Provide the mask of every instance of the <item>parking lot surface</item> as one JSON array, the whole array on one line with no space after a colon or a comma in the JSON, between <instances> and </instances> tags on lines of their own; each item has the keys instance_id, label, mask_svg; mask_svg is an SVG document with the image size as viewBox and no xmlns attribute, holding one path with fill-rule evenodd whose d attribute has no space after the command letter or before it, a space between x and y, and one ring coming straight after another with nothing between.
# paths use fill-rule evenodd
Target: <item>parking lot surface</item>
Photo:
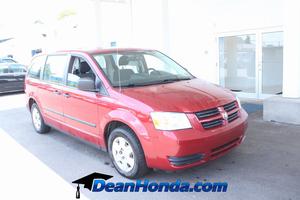
<instances>
[{"instance_id":1,"label":"parking lot surface","mask_svg":"<svg viewBox=\"0 0 300 200\"><path fill-rule=\"evenodd\" d=\"M193 183L197 181L217 181L228 182L228 191L224 193L143 193L109 193L105 192L97 193L93 193L87 190L82 187L81 192L91 199L143 199L166 198L175 200L184 199L258 199L285 199L287 200L300 198L299 182L300 174L300 126L266 122L262 121L262 110L249 114L249 126L246 139L242 145L232 151L224 157L201 166L195 167L187 170L175 172L154 171L148 174L145 178L152 180L164 182L167 181L175 181L179 179ZM28 151L49 167L60 176L68 183L93 172L105 173L114 176L111 180L115 182L120 181L129 181L117 173L111 164L108 155L104 152L73 137L53 130L48 134L40 135L35 132L31 123L30 115L28 111L25 107L25 102L24 94L12 94L10 95L0 96L0 128ZM74 198L76 189L74 184Z\"/></svg>"}]
</instances>

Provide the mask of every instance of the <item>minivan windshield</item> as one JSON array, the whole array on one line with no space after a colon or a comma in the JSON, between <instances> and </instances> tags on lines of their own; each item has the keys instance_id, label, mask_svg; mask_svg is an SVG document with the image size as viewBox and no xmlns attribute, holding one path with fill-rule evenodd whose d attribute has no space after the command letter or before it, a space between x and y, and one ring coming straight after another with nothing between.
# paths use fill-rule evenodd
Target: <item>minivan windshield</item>
<instances>
[{"instance_id":1,"label":"minivan windshield","mask_svg":"<svg viewBox=\"0 0 300 200\"><path fill-rule=\"evenodd\" d=\"M174 61L168 57L161 53L157 51L152 51L123 51L111 53L99 54L94 54L93 56L111 83L113 87L133 87L167 83L184 80L189 80L195 78L189 72Z\"/></svg>"}]
</instances>

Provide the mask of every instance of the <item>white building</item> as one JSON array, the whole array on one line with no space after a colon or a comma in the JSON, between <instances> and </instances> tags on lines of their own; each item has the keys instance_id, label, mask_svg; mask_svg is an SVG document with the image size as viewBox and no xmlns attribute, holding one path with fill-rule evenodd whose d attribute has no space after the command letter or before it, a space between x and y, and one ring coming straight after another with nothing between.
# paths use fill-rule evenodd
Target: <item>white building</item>
<instances>
[{"instance_id":1,"label":"white building","mask_svg":"<svg viewBox=\"0 0 300 200\"><path fill-rule=\"evenodd\" d=\"M238 92L240 96L255 98L264 98L271 95L282 94L284 86L283 78L284 15L283 0L268 0L264 1L254 0L249 1L226 0L211 1L205 0L200 1L196 0L156 0L152 1L142 0L136 0L106 1L94 0L98 20L99 44L104 47L109 47L110 42L116 41L119 46L128 46L152 48L158 49L168 54L191 71L196 76L221 85ZM284 95L290 96L299 95L289 90L285 89Z\"/></svg>"},{"instance_id":2,"label":"white building","mask_svg":"<svg viewBox=\"0 0 300 200\"><path fill-rule=\"evenodd\" d=\"M216 0L212 1L206 0L154 0L150 1L144 0L120 0L116 1L102 0L93 0L97 21L98 45L108 47L110 43L116 41L119 47L128 46L141 47L158 49L168 54L188 69L196 76L221 85L234 91L238 96L259 99L269 98L265 102L264 119L300 124L300 70L300 3L295 0L246 0L242 1L236 0Z\"/></svg>"},{"instance_id":3,"label":"white building","mask_svg":"<svg viewBox=\"0 0 300 200\"><path fill-rule=\"evenodd\" d=\"M77 7L72 4L77 13L77 17L67 19L53 25L52 39L44 49L91 48L110 48L112 44L117 44L117 47L136 47L157 49L169 55L185 67L193 74L198 77L223 86L236 92L238 96L250 98L261 99L272 97L278 97L276 101L284 102L282 110L290 117L290 108L297 117L300 112L300 86L300 5L297 0L164 0L77 0ZM265 109L265 119L270 120L285 121L300 124L300 120L283 120L279 118L286 115L279 113L280 106L272 104L271 109L276 112L276 117L268 117L269 111ZM288 109L284 108L291 101L296 104ZM275 111L272 106L278 107ZM67 0L63 5L68 5ZM264 107L268 109L268 104Z\"/></svg>"}]
</instances>

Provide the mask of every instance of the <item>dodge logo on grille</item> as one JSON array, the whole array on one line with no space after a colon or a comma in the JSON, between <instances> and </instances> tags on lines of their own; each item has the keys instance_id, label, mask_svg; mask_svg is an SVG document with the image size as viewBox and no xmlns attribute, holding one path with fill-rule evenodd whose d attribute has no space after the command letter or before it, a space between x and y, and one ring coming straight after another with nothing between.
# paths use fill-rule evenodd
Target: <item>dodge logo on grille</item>
<instances>
[{"instance_id":1,"label":"dodge logo on grille","mask_svg":"<svg viewBox=\"0 0 300 200\"><path fill-rule=\"evenodd\" d=\"M228 115L227 112L222 112L221 114L224 120L227 120L228 119Z\"/></svg>"}]
</instances>

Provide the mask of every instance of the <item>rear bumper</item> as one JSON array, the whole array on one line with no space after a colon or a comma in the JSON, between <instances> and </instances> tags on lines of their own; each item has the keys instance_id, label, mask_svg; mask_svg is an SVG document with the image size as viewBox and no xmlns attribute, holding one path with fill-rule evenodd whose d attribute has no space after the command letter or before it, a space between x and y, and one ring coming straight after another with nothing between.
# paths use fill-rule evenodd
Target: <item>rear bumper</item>
<instances>
[{"instance_id":1,"label":"rear bumper","mask_svg":"<svg viewBox=\"0 0 300 200\"><path fill-rule=\"evenodd\" d=\"M240 112L240 117L233 122L224 126L210 130L201 130L197 128L177 131L160 131L157 138L153 142L156 156L153 156L154 151L149 152L152 156L147 158L148 152L145 152L146 157L149 167L167 170L176 170L188 168L202 164L222 156L243 142L248 124L247 123L247 113L241 109Z\"/></svg>"}]
</instances>

